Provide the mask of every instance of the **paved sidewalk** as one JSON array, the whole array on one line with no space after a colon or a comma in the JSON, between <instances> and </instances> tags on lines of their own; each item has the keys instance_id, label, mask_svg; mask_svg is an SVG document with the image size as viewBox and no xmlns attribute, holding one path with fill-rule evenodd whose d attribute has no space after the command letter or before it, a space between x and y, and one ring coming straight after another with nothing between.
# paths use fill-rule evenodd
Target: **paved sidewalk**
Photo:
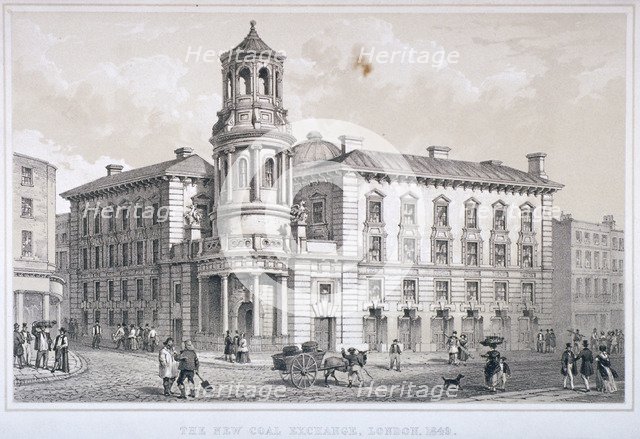
<instances>
[{"instance_id":1,"label":"paved sidewalk","mask_svg":"<svg viewBox=\"0 0 640 439\"><path fill-rule=\"evenodd\" d=\"M30 384L54 381L63 380L79 374L86 370L86 362L82 356L73 351L69 351L69 359L70 373L65 373L58 370L52 373L51 368L53 367L55 354L50 353L47 369L40 368L36 370L33 366L26 366L21 369L14 366L13 371L15 386L22 386ZM32 364L36 361L33 359Z\"/></svg>"},{"instance_id":2,"label":"paved sidewalk","mask_svg":"<svg viewBox=\"0 0 640 439\"><path fill-rule=\"evenodd\" d=\"M619 390L618 392L612 394L599 392L592 388L590 392L585 392L583 388L578 387L573 391L558 386L545 388L508 392L500 392L464 398L448 400L447 402L454 403L490 402L499 403L546 403L565 402L569 401L574 402L601 402L624 402L624 392ZM617 385L619 389L624 389L624 381L618 381Z\"/></svg>"}]
</instances>

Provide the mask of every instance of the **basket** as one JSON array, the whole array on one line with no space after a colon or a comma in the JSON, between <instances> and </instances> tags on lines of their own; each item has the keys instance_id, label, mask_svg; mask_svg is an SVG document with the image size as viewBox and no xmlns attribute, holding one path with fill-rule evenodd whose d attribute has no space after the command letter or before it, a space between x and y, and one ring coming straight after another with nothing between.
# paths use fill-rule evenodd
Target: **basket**
<instances>
[{"instance_id":1,"label":"basket","mask_svg":"<svg viewBox=\"0 0 640 439\"><path fill-rule=\"evenodd\" d=\"M318 343L314 341L309 341L302 344L302 352L306 353L310 353L317 352L318 347Z\"/></svg>"},{"instance_id":2,"label":"basket","mask_svg":"<svg viewBox=\"0 0 640 439\"><path fill-rule=\"evenodd\" d=\"M282 352L284 356L290 356L299 354L301 351L299 347L294 345L292 346L284 346Z\"/></svg>"}]
</instances>

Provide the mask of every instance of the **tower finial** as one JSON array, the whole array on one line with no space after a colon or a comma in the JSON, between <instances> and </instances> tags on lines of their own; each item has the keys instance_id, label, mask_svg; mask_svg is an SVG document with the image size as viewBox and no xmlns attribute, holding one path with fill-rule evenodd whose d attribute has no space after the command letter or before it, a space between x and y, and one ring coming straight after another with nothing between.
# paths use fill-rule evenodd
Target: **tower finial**
<instances>
[{"instance_id":1,"label":"tower finial","mask_svg":"<svg viewBox=\"0 0 640 439\"><path fill-rule=\"evenodd\" d=\"M251 30L255 30L256 22L255 20L251 20L250 23Z\"/></svg>"}]
</instances>

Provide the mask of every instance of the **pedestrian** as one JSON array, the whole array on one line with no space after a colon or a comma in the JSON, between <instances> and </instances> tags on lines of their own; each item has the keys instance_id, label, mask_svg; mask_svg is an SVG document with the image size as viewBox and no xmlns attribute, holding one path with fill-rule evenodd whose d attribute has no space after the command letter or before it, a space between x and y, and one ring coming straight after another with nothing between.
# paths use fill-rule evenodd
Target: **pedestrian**
<instances>
[{"instance_id":1,"label":"pedestrian","mask_svg":"<svg viewBox=\"0 0 640 439\"><path fill-rule=\"evenodd\" d=\"M136 337L136 330L135 325L131 324L130 327L128 338L129 348L129 350L137 350Z\"/></svg>"},{"instance_id":2,"label":"pedestrian","mask_svg":"<svg viewBox=\"0 0 640 439\"><path fill-rule=\"evenodd\" d=\"M245 333L242 333L240 337L238 349L239 356L240 360L239 362L245 364L243 363L248 363L250 362L249 351L248 343L245 337Z\"/></svg>"},{"instance_id":3,"label":"pedestrian","mask_svg":"<svg viewBox=\"0 0 640 439\"><path fill-rule=\"evenodd\" d=\"M572 343L566 343L566 348L561 357L561 372L564 377L563 382L563 388L567 390L567 382L568 380L572 391L574 388L574 377L578 372L577 370L576 357L572 349Z\"/></svg>"},{"instance_id":4,"label":"pedestrian","mask_svg":"<svg viewBox=\"0 0 640 439\"><path fill-rule=\"evenodd\" d=\"M583 335L579 333L581 332L577 328L572 334L572 339L574 351L576 354L580 351L580 347L583 342L582 343Z\"/></svg>"},{"instance_id":5,"label":"pedestrian","mask_svg":"<svg viewBox=\"0 0 640 439\"><path fill-rule=\"evenodd\" d=\"M593 331L590 337L590 348L595 351L599 346L599 337L598 333L597 328L593 328Z\"/></svg>"},{"instance_id":6,"label":"pedestrian","mask_svg":"<svg viewBox=\"0 0 640 439\"><path fill-rule=\"evenodd\" d=\"M24 354L24 350L23 346L24 342L24 339L20 331L20 325L17 323L14 324L13 341L13 346L14 366L17 361L17 367L21 370L23 366Z\"/></svg>"},{"instance_id":7,"label":"pedestrian","mask_svg":"<svg viewBox=\"0 0 640 439\"><path fill-rule=\"evenodd\" d=\"M149 350L154 353L157 346L157 333L155 327L156 326L151 326L151 328L149 332Z\"/></svg>"},{"instance_id":8,"label":"pedestrian","mask_svg":"<svg viewBox=\"0 0 640 439\"><path fill-rule=\"evenodd\" d=\"M54 365L51 370L52 374L57 370L61 370L62 372L69 373L70 369L69 370L68 348L69 346L65 328L61 327L57 336L54 343L55 360Z\"/></svg>"},{"instance_id":9,"label":"pedestrian","mask_svg":"<svg viewBox=\"0 0 640 439\"><path fill-rule=\"evenodd\" d=\"M599 350L599 346L607 346L608 344L608 338L604 331L601 331L598 347L592 351L596 352Z\"/></svg>"},{"instance_id":10,"label":"pedestrian","mask_svg":"<svg viewBox=\"0 0 640 439\"><path fill-rule=\"evenodd\" d=\"M116 332L112 335L113 339L113 340L116 345L115 349L118 350L122 344L124 350L125 349L126 349L125 328L124 324L119 324L118 323Z\"/></svg>"},{"instance_id":11,"label":"pedestrian","mask_svg":"<svg viewBox=\"0 0 640 439\"><path fill-rule=\"evenodd\" d=\"M141 324L136 328L136 350L140 350L143 345L143 340L144 330Z\"/></svg>"},{"instance_id":12,"label":"pedestrian","mask_svg":"<svg viewBox=\"0 0 640 439\"><path fill-rule=\"evenodd\" d=\"M593 367L593 355L591 351L588 347L588 341L584 339L583 344L583 348L580 353L576 357L576 361L582 358L582 362L580 368L580 373L585 385L585 391L590 393L590 388L589 377L594 374Z\"/></svg>"},{"instance_id":13,"label":"pedestrian","mask_svg":"<svg viewBox=\"0 0 640 439\"><path fill-rule=\"evenodd\" d=\"M447 341L446 341L448 349L448 353L449 357L448 363L454 365L458 365L458 351L459 351L458 347L459 345L458 340L457 331L453 331L452 336L448 337L445 333L444 335Z\"/></svg>"},{"instance_id":14,"label":"pedestrian","mask_svg":"<svg viewBox=\"0 0 640 439\"><path fill-rule=\"evenodd\" d=\"M171 389L175 380L178 375L178 363L176 359L177 355L174 348L174 340L170 337L165 340L162 348L159 353L159 377L163 379L164 396L169 396L172 394Z\"/></svg>"},{"instance_id":15,"label":"pedestrian","mask_svg":"<svg viewBox=\"0 0 640 439\"><path fill-rule=\"evenodd\" d=\"M230 334L230 333L229 329L228 331L227 329L224 341L225 344L224 349L224 355L225 361L227 361L233 363L234 361L234 357L233 340Z\"/></svg>"},{"instance_id":16,"label":"pedestrian","mask_svg":"<svg viewBox=\"0 0 640 439\"><path fill-rule=\"evenodd\" d=\"M544 353L549 353L550 351L550 330L548 329L546 329L546 331L544 335Z\"/></svg>"},{"instance_id":17,"label":"pedestrian","mask_svg":"<svg viewBox=\"0 0 640 439\"><path fill-rule=\"evenodd\" d=\"M177 383L181 393L179 398L186 399L187 395L185 383L190 383L191 387L189 394L190 397L195 397L195 391L194 374L198 372L199 368L199 361L191 341L187 340L184 344L184 350L181 351L178 357L179 363L179 375Z\"/></svg>"},{"instance_id":18,"label":"pedestrian","mask_svg":"<svg viewBox=\"0 0 640 439\"><path fill-rule=\"evenodd\" d=\"M22 328L21 333L24 339L23 348L23 365L30 366L30 363L32 355L32 344L33 338L32 334L28 331L27 324L28 323L24 323Z\"/></svg>"},{"instance_id":19,"label":"pedestrian","mask_svg":"<svg viewBox=\"0 0 640 439\"><path fill-rule=\"evenodd\" d=\"M596 389L605 393L613 393L617 391L617 387L614 379L617 378L617 373L611 366L611 361L605 346L599 346L599 354L595 357L597 371L596 372Z\"/></svg>"},{"instance_id":20,"label":"pedestrian","mask_svg":"<svg viewBox=\"0 0 640 439\"><path fill-rule=\"evenodd\" d=\"M234 350L236 362L239 363L240 361L240 350L239 352L240 344L240 337L237 330L236 329L235 334L233 339L234 345Z\"/></svg>"},{"instance_id":21,"label":"pedestrian","mask_svg":"<svg viewBox=\"0 0 640 439\"><path fill-rule=\"evenodd\" d=\"M611 347L609 353L611 354L618 353L618 337L617 330L615 331L611 331Z\"/></svg>"},{"instance_id":22,"label":"pedestrian","mask_svg":"<svg viewBox=\"0 0 640 439\"><path fill-rule=\"evenodd\" d=\"M92 329L92 337L93 335L92 344L92 348L96 349L100 349L101 335L101 327L98 320L97 322L97 319Z\"/></svg>"},{"instance_id":23,"label":"pedestrian","mask_svg":"<svg viewBox=\"0 0 640 439\"><path fill-rule=\"evenodd\" d=\"M466 365L466 363L471 356L467 348L468 340L467 335L463 333L458 341L459 346L458 347L459 351L458 356L459 361L464 365Z\"/></svg>"},{"instance_id":24,"label":"pedestrian","mask_svg":"<svg viewBox=\"0 0 640 439\"><path fill-rule=\"evenodd\" d=\"M537 339L536 348L538 353L542 353L544 349L544 336L543 331L544 330L540 329L538 334L537 335Z\"/></svg>"},{"instance_id":25,"label":"pedestrian","mask_svg":"<svg viewBox=\"0 0 640 439\"><path fill-rule=\"evenodd\" d=\"M44 331L42 327L38 325L33 328L35 332L34 349L35 347L36 355L35 365L36 371L41 365L43 369L48 369L48 353L50 349L51 341L49 333Z\"/></svg>"},{"instance_id":26,"label":"pedestrian","mask_svg":"<svg viewBox=\"0 0 640 439\"><path fill-rule=\"evenodd\" d=\"M506 390L506 385L507 381L511 374L510 368L508 364L507 362L506 364L506 357L500 357L499 364L500 368L499 379L500 384L501 382L501 387L499 387L499 390Z\"/></svg>"},{"instance_id":27,"label":"pedestrian","mask_svg":"<svg viewBox=\"0 0 640 439\"><path fill-rule=\"evenodd\" d=\"M144 328L143 333L143 349L144 351L148 351L149 349L149 333L150 331L149 324L147 323Z\"/></svg>"},{"instance_id":28,"label":"pedestrian","mask_svg":"<svg viewBox=\"0 0 640 439\"><path fill-rule=\"evenodd\" d=\"M347 360L347 366L348 386L349 388L353 386L353 379L355 376L358 380L358 383L364 383L360 370L364 367L364 363L361 355L358 355L356 349L351 346L348 350L348 355L344 348L342 348L341 353L343 358Z\"/></svg>"},{"instance_id":29,"label":"pedestrian","mask_svg":"<svg viewBox=\"0 0 640 439\"><path fill-rule=\"evenodd\" d=\"M557 340L553 329L550 329L549 339L550 343L550 351L551 353L555 353Z\"/></svg>"},{"instance_id":30,"label":"pedestrian","mask_svg":"<svg viewBox=\"0 0 640 439\"><path fill-rule=\"evenodd\" d=\"M401 368L401 358L402 350L399 344L397 339L394 339L390 347L389 351L390 363L389 370L393 369L395 364L396 369L399 373L401 371L400 366Z\"/></svg>"},{"instance_id":31,"label":"pedestrian","mask_svg":"<svg viewBox=\"0 0 640 439\"><path fill-rule=\"evenodd\" d=\"M481 355L482 357L487 359L485 365L484 369L485 385L488 390L492 392L496 392L497 382L498 384L498 378L500 371L500 362L499 360L501 356L497 348L497 343L489 343L490 350L485 354Z\"/></svg>"}]
</instances>

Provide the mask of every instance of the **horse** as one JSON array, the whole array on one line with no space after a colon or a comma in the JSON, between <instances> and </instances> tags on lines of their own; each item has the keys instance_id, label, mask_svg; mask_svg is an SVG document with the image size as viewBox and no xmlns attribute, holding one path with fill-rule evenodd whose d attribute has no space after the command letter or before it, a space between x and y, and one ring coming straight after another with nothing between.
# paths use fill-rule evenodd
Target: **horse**
<instances>
[{"instance_id":1,"label":"horse","mask_svg":"<svg viewBox=\"0 0 640 439\"><path fill-rule=\"evenodd\" d=\"M325 387L329 387L328 381L328 377L331 376L334 378L336 385L339 385L339 381L335 375L336 371L347 373L349 378L353 373L358 376L359 381L363 381L361 376L360 371L367 362L367 351L362 351L356 350L357 363L349 371L349 359L342 357L328 357L324 360L323 365L325 380Z\"/></svg>"}]
</instances>

